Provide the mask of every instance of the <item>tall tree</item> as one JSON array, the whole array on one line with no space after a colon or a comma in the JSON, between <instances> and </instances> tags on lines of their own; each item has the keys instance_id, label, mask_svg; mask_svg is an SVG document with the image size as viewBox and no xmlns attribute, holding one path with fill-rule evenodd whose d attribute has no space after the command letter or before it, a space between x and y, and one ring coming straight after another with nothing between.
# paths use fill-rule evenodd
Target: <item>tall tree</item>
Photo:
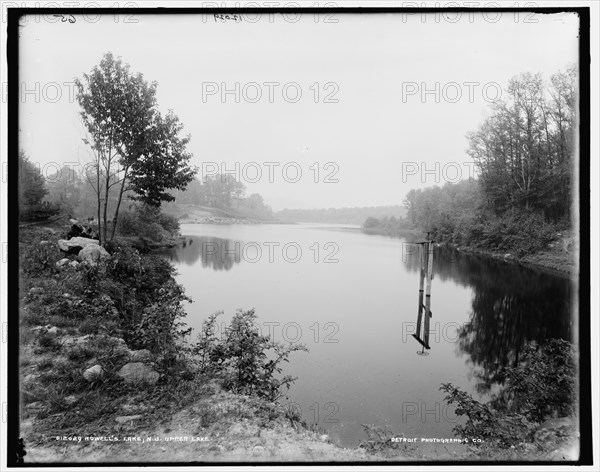
<instances>
[{"instance_id":1,"label":"tall tree","mask_svg":"<svg viewBox=\"0 0 600 472\"><path fill-rule=\"evenodd\" d=\"M124 64L120 58L116 59L108 52L89 74L83 74L83 80L76 79L78 101L82 109L81 116L88 135L84 140L91 148L94 158L94 175L87 177L96 194L100 238L103 245L114 236L123 195L132 190L137 198L152 205L160 205L160 201L169 200L170 195L163 191L167 188L183 188L193 178L194 172L187 164L192 155L184 151L190 137L178 138L182 126L171 112L163 118L156 104L156 82L147 83L141 73L132 74L128 64ZM111 192L115 187L117 192L117 202L112 222L112 232L108 235L108 204Z\"/></svg>"},{"instance_id":2,"label":"tall tree","mask_svg":"<svg viewBox=\"0 0 600 472\"><path fill-rule=\"evenodd\" d=\"M507 90L507 97L494 105L490 115L479 129L467 135L469 143L468 153L479 168L483 192L492 208L500 214L509 209L516 208L528 210L543 211L546 217L557 220L569 214L570 207L573 141L575 123L576 73L573 67L565 73L559 73L552 76L549 84L545 83L539 74L523 73L510 80Z\"/></svg>"}]
</instances>

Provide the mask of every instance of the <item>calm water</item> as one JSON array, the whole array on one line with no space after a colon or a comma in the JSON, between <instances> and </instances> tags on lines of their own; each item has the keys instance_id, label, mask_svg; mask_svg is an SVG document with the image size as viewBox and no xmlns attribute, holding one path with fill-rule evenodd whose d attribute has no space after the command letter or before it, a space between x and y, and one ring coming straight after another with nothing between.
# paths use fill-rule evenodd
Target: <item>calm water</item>
<instances>
[{"instance_id":1,"label":"calm water","mask_svg":"<svg viewBox=\"0 0 600 472\"><path fill-rule=\"evenodd\" d=\"M304 343L311 351L293 353L289 364L284 365L285 372L298 377L284 402L301 411L307 422L317 423L342 445L352 446L365 437L361 424L387 425L397 436L450 438L457 421L453 409L446 406L438 386L447 381L476 395L492 384L493 375L501 365L515 361L525 341L554 337L571 339L571 283L566 279L499 262L484 260L441 248L435 248L430 346L429 356L418 355L422 348L411 335L415 330L418 293L418 253L404 240L363 234L352 228L304 224L300 225L182 225L181 233L189 238L187 246L166 254L178 269L178 279L195 302L187 307L189 325L198 330L209 315L223 309L222 324L227 323L238 308L255 308L263 334L270 334L278 341Z\"/></svg>"}]
</instances>

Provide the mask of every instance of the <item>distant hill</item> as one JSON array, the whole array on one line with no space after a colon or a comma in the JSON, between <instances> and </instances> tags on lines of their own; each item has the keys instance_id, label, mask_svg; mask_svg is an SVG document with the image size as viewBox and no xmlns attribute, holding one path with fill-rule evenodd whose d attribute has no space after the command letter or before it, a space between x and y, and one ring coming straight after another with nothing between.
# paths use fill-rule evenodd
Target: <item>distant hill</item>
<instances>
[{"instance_id":1,"label":"distant hill","mask_svg":"<svg viewBox=\"0 0 600 472\"><path fill-rule=\"evenodd\" d=\"M368 217L378 218L389 217L393 216L397 218L404 217L408 211L402 206L396 205L394 206L360 207L334 208L324 209L286 209L273 213L273 216L283 222L334 223L362 225Z\"/></svg>"}]
</instances>

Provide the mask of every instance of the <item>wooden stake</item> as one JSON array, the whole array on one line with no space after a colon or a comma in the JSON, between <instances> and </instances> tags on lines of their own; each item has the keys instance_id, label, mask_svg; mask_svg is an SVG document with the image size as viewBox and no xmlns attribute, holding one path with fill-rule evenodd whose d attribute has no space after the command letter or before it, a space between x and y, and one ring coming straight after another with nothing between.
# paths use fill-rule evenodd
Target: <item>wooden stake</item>
<instances>
[{"instance_id":1,"label":"wooden stake","mask_svg":"<svg viewBox=\"0 0 600 472\"><path fill-rule=\"evenodd\" d=\"M419 286L418 309L418 313L416 335L417 338L420 339L421 324L422 320L423 304L424 286L426 265L426 257L423 244L419 244L420 260L420 279Z\"/></svg>"},{"instance_id":2,"label":"wooden stake","mask_svg":"<svg viewBox=\"0 0 600 472\"><path fill-rule=\"evenodd\" d=\"M425 303L425 311L424 334L424 340L426 348L430 350L429 343L429 329L431 314L431 285L433 269L433 241L429 241L427 244L428 253L427 262L427 276L426 280Z\"/></svg>"}]
</instances>

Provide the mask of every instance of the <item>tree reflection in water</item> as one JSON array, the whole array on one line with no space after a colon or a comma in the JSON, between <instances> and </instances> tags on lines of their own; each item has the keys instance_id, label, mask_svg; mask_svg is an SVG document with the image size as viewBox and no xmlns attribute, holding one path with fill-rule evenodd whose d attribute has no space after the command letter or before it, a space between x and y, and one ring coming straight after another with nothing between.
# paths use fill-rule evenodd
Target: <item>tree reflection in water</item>
<instances>
[{"instance_id":1,"label":"tree reflection in water","mask_svg":"<svg viewBox=\"0 0 600 472\"><path fill-rule=\"evenodd\" d=\"M216 271L232 269L234 265L240 262L243 256L242 252L243 248L240 242L227 239L208 236L190 236L183 247L163 252L163 255L171 261L188 265L194 265L200 259L203 268L211 268Z\"/></svg>"},{"instance_id":2,"label":"tree reflection in water","mask_svg":"<svg viewBox=\"0 0 600 472\"><path fill-rule=\"evenodd\" d=\"M474 373L480 382L478 388L483 392L488 391L499 379L499 374L504 366L516 364L525 343L533 341L541 345L546 339L557 338L571 341L571 283L569 279L539 272L517 265L464 254L447 247L436 247L434 263L434 277L443 281L449 279L464 286L472 287L474 292L470 321L459 329L457 346L460 351L467 354L474 367ZM409 271L419 271L419 259L416 253L404 259Z\"/></svg>"}]
</instances>

